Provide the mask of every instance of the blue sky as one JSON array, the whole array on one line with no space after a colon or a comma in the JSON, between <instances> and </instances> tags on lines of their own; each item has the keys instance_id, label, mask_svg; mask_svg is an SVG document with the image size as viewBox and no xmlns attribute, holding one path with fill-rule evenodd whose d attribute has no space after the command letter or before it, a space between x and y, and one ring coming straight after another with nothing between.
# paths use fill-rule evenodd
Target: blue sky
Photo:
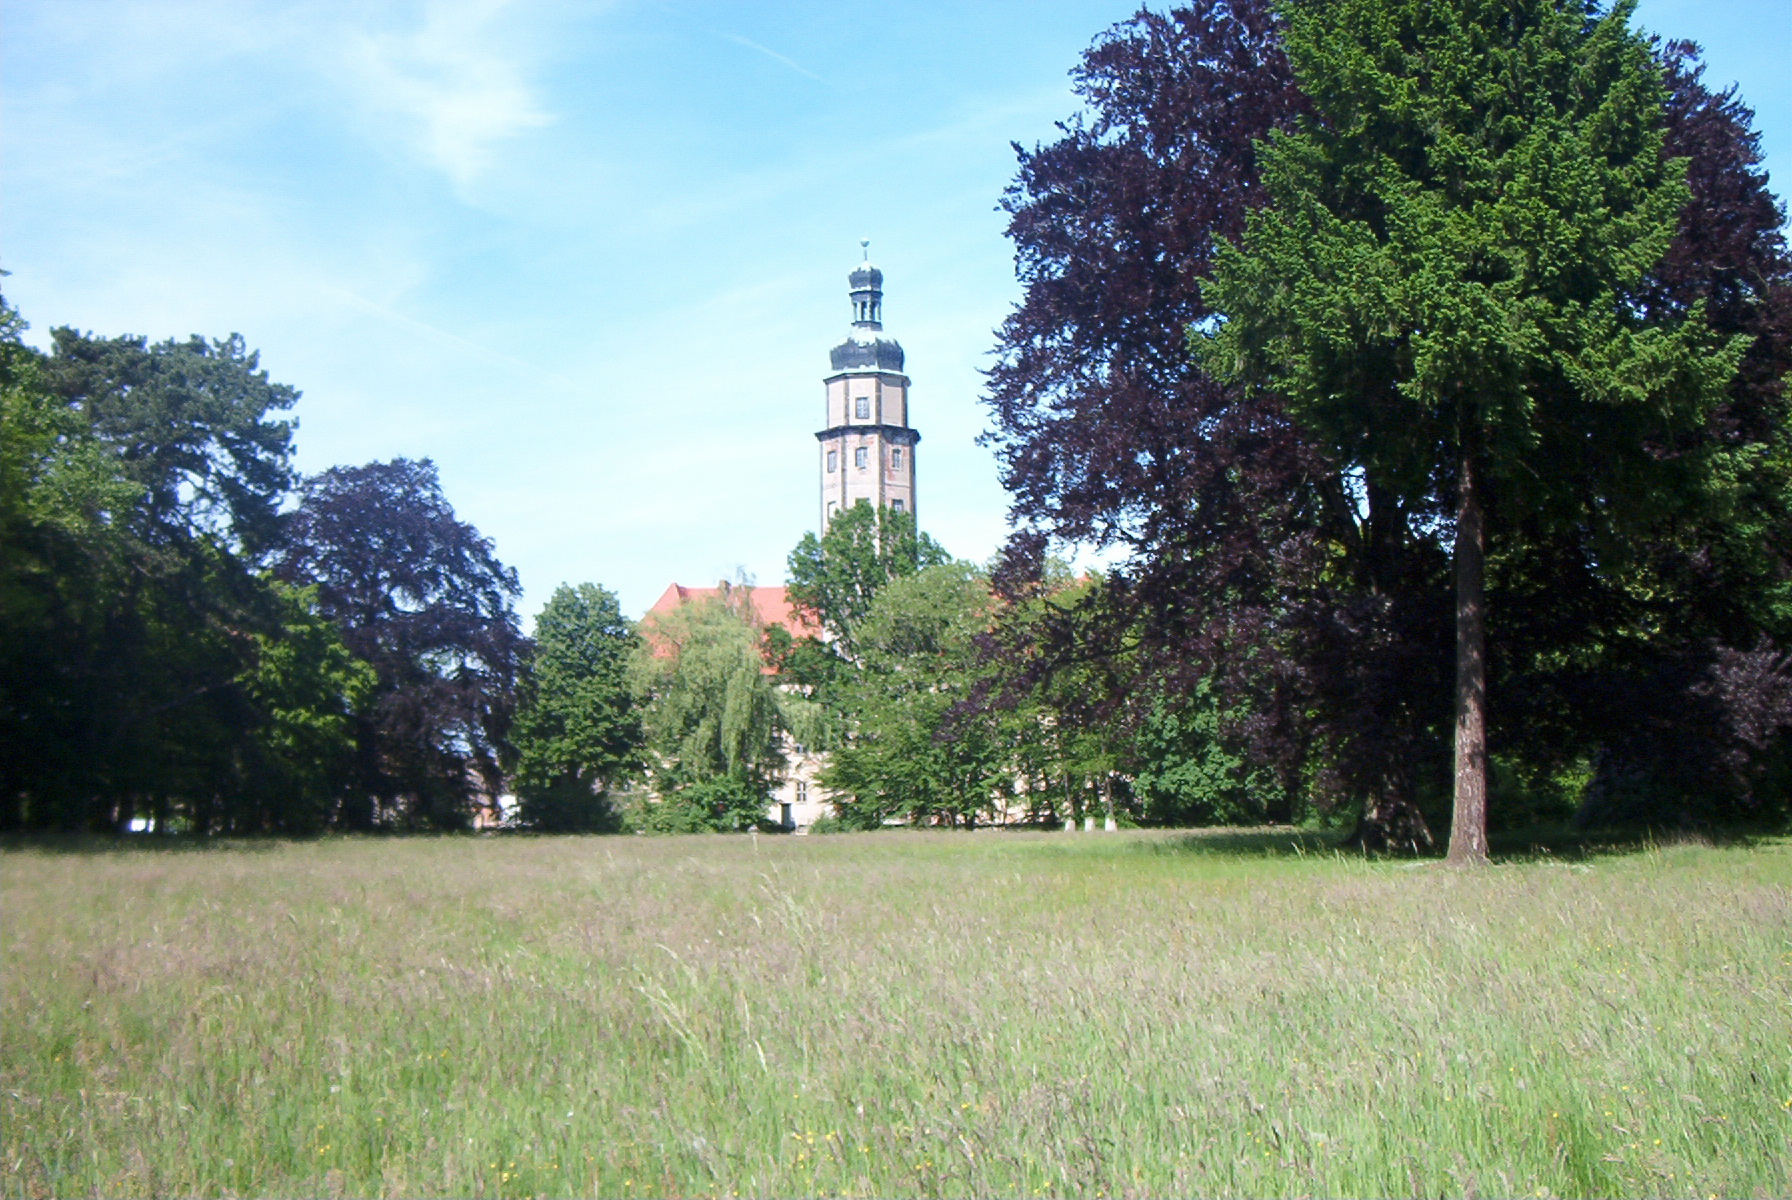
<instances>
[{"instance_id":1,"label":"blue sky","mask_svg":"<svg viewBox=\"0 0 1792 1200\"><path fill-rule=\"evenodd\" d=\"M955 554L983 559L1002 541L1006 501L989 454L974 443L986 420L978 395L993 329L1019 295L997 201L1013 170L1010 142L1035 143L1074 109L1066 73L1088 41L1135 6L1091 0L931 3L604 3L597 0L8 0L0 33L0 264L38 342L52 324L157 337L241 331L275 378L300 388L299 463L305 471L402 455L436 460L451 500L522 574L528 618L561 581L605 583L639 614L671 580L700 585L744 569L763 583L781 582L786 552L816 520L815 451L827 351L847 324L845 278L866 235L887 277L886 320L909 354L923 524ZM1639 25L1705 45L1713 83L1740 83L1780 181L1792 171L1792 0L1643 0Z\"/></svg>"}]
</instances>

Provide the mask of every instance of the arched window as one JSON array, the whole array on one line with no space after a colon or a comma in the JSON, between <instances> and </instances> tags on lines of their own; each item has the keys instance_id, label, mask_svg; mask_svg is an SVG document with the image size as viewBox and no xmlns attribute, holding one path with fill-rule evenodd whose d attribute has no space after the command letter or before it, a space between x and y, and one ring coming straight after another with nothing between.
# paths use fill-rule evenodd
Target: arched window
<instances>
[{"instance_id":1,"label":"arched window","mask_svg":"<svg viewBox=\"0 0 1792 1200\"><path fill-rule=\"evenodd\" d=\"M833 473L837 470L838 451L830 449L826 454L826 469L827 473Z\"/></svg>"},{"instance_id":2,"label":"arched window","mask_svg":"<svg viewBox=\"0 0 1792 1200\"><path fill-rule=\"evenodd\" d=\"M854 463L856 468L863 470L868 466L868 448L863 446L855 448L854 457Z\"/></svg>"}]
</instances>

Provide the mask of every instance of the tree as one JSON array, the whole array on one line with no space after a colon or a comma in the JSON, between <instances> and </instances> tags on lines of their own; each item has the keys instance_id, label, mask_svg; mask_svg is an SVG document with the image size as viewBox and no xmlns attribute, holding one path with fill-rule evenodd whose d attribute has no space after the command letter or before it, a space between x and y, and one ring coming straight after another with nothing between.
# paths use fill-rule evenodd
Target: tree
<instances>
[{"instance_id":1,"label":"tree","mask_svg":"<svg viewBox=\"0 0 1792 1200\"><path fill-rule=\"evenodd\" d=\"M371 703L356 719L358 790L344 805L343 822L351 828L371 828L380 823L455 829L469 822L475 789L494 796L501 785L500 765L515 704L518 674L527 649L511 604L520 590L515 572L498 561L491 542L453 513L430 461L399 460L327 470L304 481L299 507L291 514L277 568L280 578L314 588L320 610L338 625L349 648L372 667L378 680Z\"/></svg>"},{"instance_id":2,"label":"tree","mask_svg":"<svg viewBox=\"0 0 1792 1200\"><path fill-rule=\"evenodd\" d=\"M980 637L991 627L996 603L986 576L968 563L936 564L884 586L857 628L863 665L846 692L852 732L821 774L825 787L852 795L858 824L890 816L971 825L1011 779L1014 751L1011 722L988 719L953 721L957 707L970 697L980 671Z\"/></svg>"},{"instance_id":3,"label":"tree","mask_svg":"<svg viewBox=\"0 0 1792 1200\"><path fill-rule=\"evenodd\" d=\"M1425 845L1450 796L1454 640L1449 497L1416 507L1293 420L1277 392L1220 382L1186 351L1186 331L1217 319L1206 285L1219 244L1242 237L1246 212L1265 200L1256 146L1308 110L1266 2L1206 0L1115 26L1085 54L1075 80L1088 109L1053 143L1020 153L1020 172L1006 199L1025 296L1001 330L988 398L1017 530L996 579L1006 595L1037 579L1050 542L1106 546L1116 564L1074 617L1035 625L1037 648L1002 646L1028 678L1106 662L1115 685L1097 711L1133 731L1183 710L1212 713L1228 752L1274 780L1277 793L1356 811L1355 842L1366 847ZM1702 297L1713 329L1752 339L1730 394L1697 433L1682 430L1663 461L1724 463L1702 474L1702 499L1664 506L1650 526L1614 539L1610 520L1521 528L1496 504L1488 516L1499 550L1490 562L1496 753L1526 778L1581 779L1593 760L1618 777L1656 774L1684 813L1712 812L1711 796L1736 796L1737 812L1761 811L1755 788L1784 753L1769 663L1786 633L1788 538L1784 394L1792 313L1779 209L1767 192L1746 108L1700 86L1690 48L1667 48L1666 154L1690 156L1691 197L1672 245L1637 297L1650 320L1676 321Z\"/></svg>"},{"instance_id":4,"label":"tree","mask_svg":"<svg viewBox=\"0 0 1792 1200\"><path fill-rule=\"evenodd\" d=\"M1502 653L1489 663L1502 669L1491 684L1509 750L1522 755L1531 771L1590 776L1575 819L1584 823L1621 822L1659 826L1721 820L1784 819L1791 790L1785 784L1788 677L1780 649L1792 642L1792 460L1784 450L1789 424L1785 378L1792 365L1792 262L1785 245L1783 211L1769 192L1751 114L1733 92L1713 93L1703 85L1694 47L1670 43L1661 53L1668 84L1666 153L1687 158L1691 201L1681 213L1674 243L1646 282L1644 311L1671 321L1703 300L1707 319L1719 335L1744 337L1748 347L1726 396L1701 429L1674 448L1709 456L1695 505L1663 505L1657 519L1614 544L1596 525L1541 537L1522 527L1501 530L1503 541L1527 540L1525 552L1505 554L1490 565L1490 611L1500 619Z\"/></svg>"},{"instance_id":5,"label":"tree","mask_svg":"<svg viewBox=\"0 0 1792 1200\"><path fill-rule=\"evenodd\" d=\"M15 753L4 766L5 823L76 828L122 828L144 811L177 816L199 831L268 816L246 797L259 738L278 722L249 686L264 653L291 613L287 602L260 573L290 476L291 423L277 417L297 399L294 389L270 382L239 337L150 343L140 336L103 339L67 329L53 330L53 354L44 359L17 342L21 322L8 310L4 343L6 428L0 468L0 520L6 524L0 560L0 617L6 684L0 714Z\"/></svg>"},{"instance_id":6,"label":"tree","mask_svg":"<svg viewBox=\"0 0 1792 1200\"><path fill-rule=\"evenodd\" d=\"M1256 144L1305 108L1267 2L1206 0L1164 13L1143 12L1099 38L1073 76L1089 111L1066 122L1062 139L1019 155L1019 176L1004 198L1026 295L1001 327L987 403L1017 532L996 575L999 589L1017 595L1038 583L1050 542L1091 545L1118 553L1105 585L1088 593L1079 612L1032 625L1037 647L1005 645L1006 657L1028 676L997 694L1029 695L1041 676L1107 662L1111 689L1091 703L1088 717L1133 729L1193 703L1226 713L1224 736L1289 794L1315 782L1329 798L1362 804L1358 836L1371 845L1429 839L1411 799L1410 776L1429 762L1432 733L1419 700L1437 688L1437 621L1405 600L1437 564L1401 550L1386 512L1363 519L1349 498L1350 481L1281 410L1274 396L1221 384L1187 354L1186 329L1213 318L1202 284L1220 243L1242 232L1245 213L1261 199Z\"/></svg>"},{"instance_id":7,"label":"tree","mask_svg":"<svg viewBox=\"0 0 1792 1200\"><path fill-rule=\"evenodd\" d=\"M140 489L140 499L130 512L130 530L143 546L168 550L206 537L251 561L259 561L279 540L279 506L295 481L291 463L293 422L272 416L291 409L300 395L295 388L271 382L239 334L209 341L198 336L152 344L142 337L99 338L67 328L52 330L53 352L44 369L50 389L83 415L94 437L113 452L122 474Z\"/></svg>"},{"instance_id":8,"label":"tree","mask_svg":"<svg viewBox=\"0 0 1792 1200\"><path fill-rule=\"evenodd\" d=\"M648 743L656 758L655 785L662 799L647 814L650 823L676 832L698 827L728 830L741 828L763 819L772 784L784 764L779 738L787 722L783 709L795 701L780 696L762 652L763 632L752 608L750 590L743 586L681 604L669 613L651 615L635 660L634 674L645 705Z\"/></svg>"},{"instance_id":9,"label":"tree","mask_svg":"<svg viewBox=\"0 0 1792 1200\"><path fill-rule=\"evenodd\" d=\"M850 660L856 653L856 627L866 618L879 591L892 580L914 574L918 570L950 561L947 553L928 535L918 532L914 515L861 501L837 515L820 537L809 532L788 557L788 594L791 604L814 618L832 638L840 653Z\"/></svg>"},{"instance_id":10,"label":"tree","mask_svg":"<svg viewBox=\"0 0 1792 1200\"><path fill-rule=\"evenodd\" d=\"M1702 427L1722 397L1742 350L1713 338L1701 304L1671 322L1640 312L1648 275L1667 252L1689 195L1681 166L1663 157L1665 88L1647 43L1627 29L1628 3L1601 17L1589 3L1551 0L1306 0L1288 5L1284 43L1312 110L1293 133L1273 133L1259 155L1268 204L1252 212L1236 249L1220 254L1207 289L1223 319L1201 349L1215 371L1272 392L1333 460L1362 479L1366 503L1391 502L1420 522L1451 523L1456 597L1456 745L1450 860L1485 860L1487 815L1485 554L1490 506L1548 525L1594 520L1622 534L1635 514L1685 492L1706 464L1657 452Z\"/></svg>"},{"instance_id":11,"label":"tree","mask_svg":"<svg viewBox=\"0 0 1792 1200\"><path fill-rule=\"evenodd\" d=\"M536 828L569 831L614 828L615 816L606 798L610 785L641 770L645 735L628 676L628 664L640 641L632 625L623 615L615 595L601 586L589 583L558 588L536 621L533 653L512 735L517 751L516 777L523 821Z\"/></svg>"},{"instance_id":12,"label":"tree","mask_svg":"<svg viewBox=\"0 0 1792 1200\"><path fill-rule=\"evenodd\" d=\"M219 823L236 833L315 834L334 822L341 799L355 787L354 723L373 693L378 680L373 669L349 652L336 625L317 611L315 592L275 581L272 586L282 608L278 632L259 635L255 663L241 685L256 719L236 751L245 768L222 806ZM170 814L157 813L158 825Z\"/></svg>"},{"instance_id":13,"label":"tree","mask_svg":"<svg viewBox=\"0 0 1792 1200\"><path fill-rule=\"evenodd\" d=\"M71 670L96 637L99 610L120 587L128 542L117 514L130 511L141 490L124 478L80 411L50 391L44 377L44 357L21 341L27 323L0 298L0 732L10 752L0 758L0 827L11 828L74 818L70 810L82 767L74 742L87 691Z\"/></svg>"}]
</instances>

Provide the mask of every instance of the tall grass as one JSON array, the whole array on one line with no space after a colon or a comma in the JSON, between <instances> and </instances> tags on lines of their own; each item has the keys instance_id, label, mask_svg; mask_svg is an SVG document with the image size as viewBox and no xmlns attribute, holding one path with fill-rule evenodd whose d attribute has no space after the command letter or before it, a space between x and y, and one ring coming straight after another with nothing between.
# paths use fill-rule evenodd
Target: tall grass
<instances>
[{"instance_id":1,"label":"tall grass","mask_svg":"<svg viewBox=\"0 0 1792 1200\"><path fill-rule=\"evenodd\" d=\"M3 1184L6 1195L273 1194L681 1195L902 1194L1792 1195L1792 845L1654 848L1566 863L1543 858L1470 873L1183 836L881 833L843 837L352 840L157 851L71 852L16 848L0 855L4 945Z\"/></svg>"}]
</instances>

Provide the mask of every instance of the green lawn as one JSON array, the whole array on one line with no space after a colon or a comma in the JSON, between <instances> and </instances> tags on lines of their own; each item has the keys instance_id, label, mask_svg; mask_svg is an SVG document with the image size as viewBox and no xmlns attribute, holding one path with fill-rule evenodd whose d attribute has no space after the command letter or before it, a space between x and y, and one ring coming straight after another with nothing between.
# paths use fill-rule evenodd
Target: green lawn
<instances>
[{"instance_id":1,"label":"green lawn","mask_svg":"<svg viewBox=\"0 0 1792 1200\"><path fill-rule=\"evenodd\" d=\"M1280 835L889 833L828 837L330 839L313 843L100 851L17 848L0 853L4 984L1 1177L5 1194L730 1195L854 1194L1792 1195L1792 843L1648 848L1559 862L1544 856L1462 874L1431 863L1364 862Z\"/></svg>"}]
</instances>

